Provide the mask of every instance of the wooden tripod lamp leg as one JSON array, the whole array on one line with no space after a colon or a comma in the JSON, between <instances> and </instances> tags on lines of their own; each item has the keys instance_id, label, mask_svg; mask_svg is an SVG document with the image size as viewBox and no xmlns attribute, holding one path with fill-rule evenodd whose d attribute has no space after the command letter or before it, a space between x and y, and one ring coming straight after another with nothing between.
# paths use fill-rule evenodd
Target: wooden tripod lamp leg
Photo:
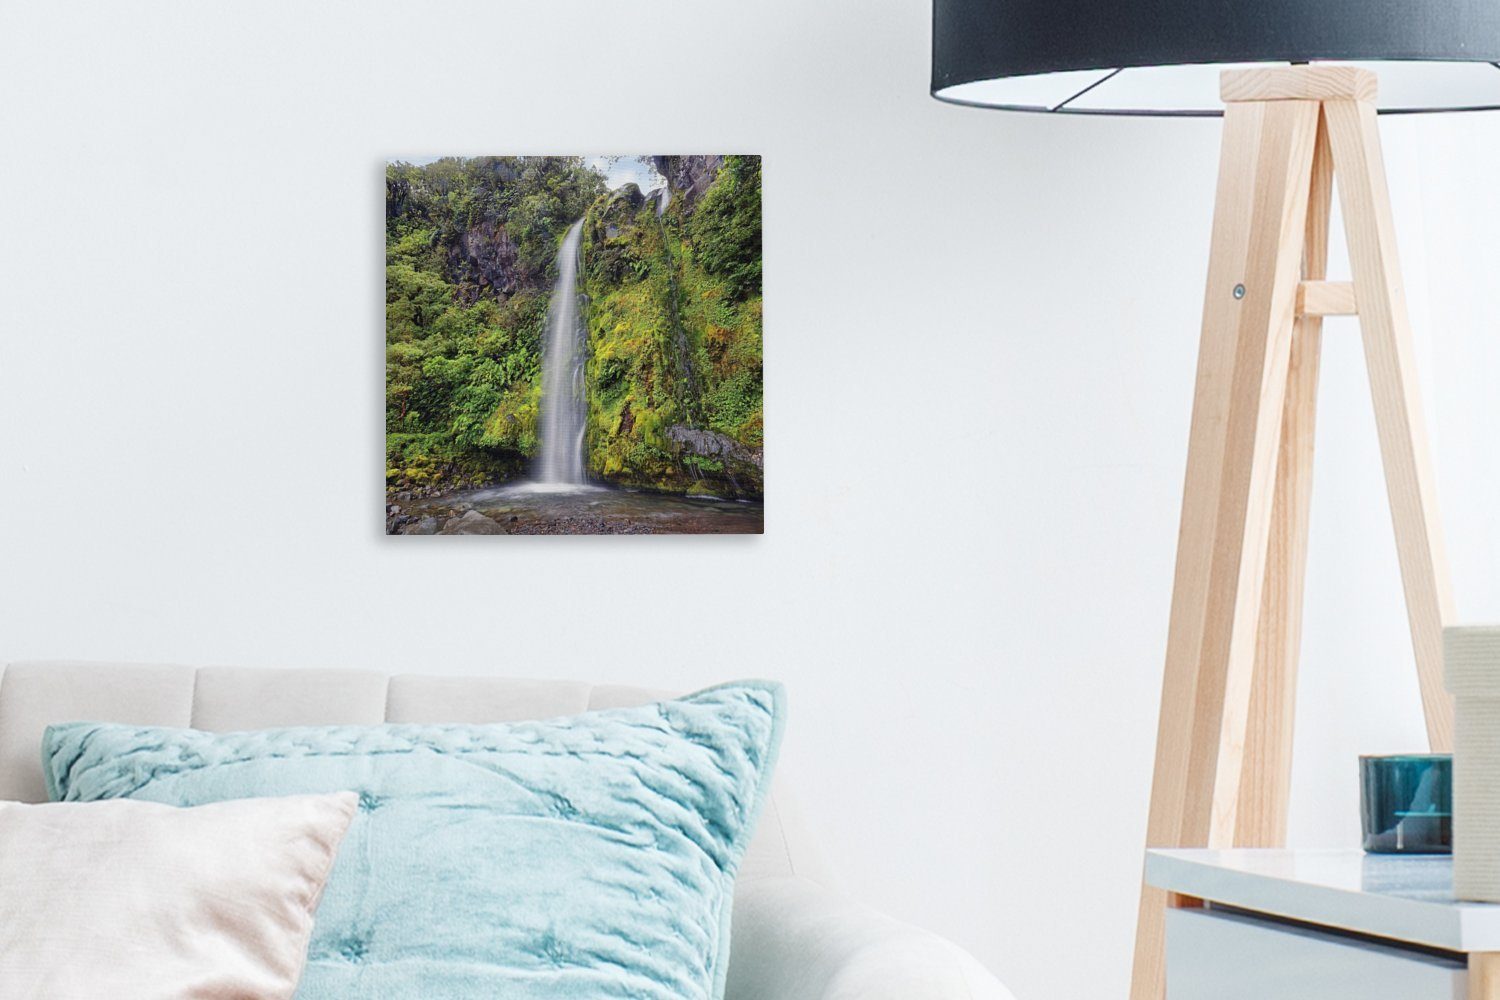
<instances>
[{"instance_id":1,"label":"wooden tripod lamp leg","mask_svg":"<svg viewBox=\"0 0 1500 1000\"><path fill-rule=\"evenodd\" d=\"M1325 285L1330 181L1337 174L1354 276L1352 306L1359 313L1430 744L1435 751L1451 746L1452 710L1442 679L1441 633L1452 616L1452 600L1375 117L1373 74L1349 67L1292 67L1226 72L1221 90L1228 104L1173 597L1148 832L1149 847L1280 845L1285 839L1295 675L1300 631L1320 326L1317 313L1344 311L1349 291ZM1164 894L1143 886L1131 999L1159 1000L1163 994ZM1307 315L1294 321L1300 269L1305 266Z\"/></svg>"},{"instance_id":2,"label":"wooden tripod lamp leg","mask_svg":"<svg viewBox=\"0 0 1500 1000\"><path fill-rule=\"evenodd\" d=\"M1148 834L1149 846L1231 845L1271 522L1272 504L1320 106L1315 100L1255 101L1229 104L1226 115L1169 635ZM1143 886L1137 936L1132 1000L1156 1000L1163 992L1164 893Z\"/></svg>"},{"instance_id":3,"label":"wooden tripod lamp leg","mask_svg":"<svg viewBox=\"0 0 1500 1000\"><path fill-rule=\"evenodd\" d=\"M1310 511L1316 408L1322 339L1322 316L1304 314L1296 319L1282 427L1266 572L1236 820L1235 845L1245 847L1285 847L1292 758L1296 684L1302 629L1302 616ZM1304 253L1303 280L1320 281L1326 277L1333 168L1326 121L1319 126L1314 158Z\"/></svg>"},{"instance_id":4,"label":"wooden tripod lamp leg","mask_svg":"<svg viewBox=\"0 0 1500 1000\"><path fill-rule=\"evenodd\" d=\"M1366 359L1430 746L1435 753L1451 750L1453 726L1452 704L1443 682L1442 627L1454 617L1449 570L1438 512L1407 313L1374 106L1366 101L1338 100L1325 103L1334 164L1337 172Z\"/></svg>"}]
</instances>

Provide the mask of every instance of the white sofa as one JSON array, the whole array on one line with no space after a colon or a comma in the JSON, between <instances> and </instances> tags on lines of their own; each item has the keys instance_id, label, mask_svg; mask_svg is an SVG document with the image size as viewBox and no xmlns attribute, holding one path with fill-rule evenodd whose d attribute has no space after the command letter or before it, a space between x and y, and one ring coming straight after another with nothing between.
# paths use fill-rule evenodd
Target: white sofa
<instances>
[{"instance_id":1,"label":"white sofa","mask_svg":"<svg viewBox=\"0 0 1500 1000\"><path fill-rule=\"evenodd\" d=\"M0 798L32 802L46 800L40 760L41 731L50 723L79 720L187 727L223 731L302 725L405 723L477 723L535 719L648 702L661 695L638 688L482 677L391 676L363 671L285 670L31 661L0 666ZM737 882L727 1000L1015 1000L1010 993L963 950L940 938L854 904L820 885L787 801L774 790Z\"/></svg>"}]
</instances>

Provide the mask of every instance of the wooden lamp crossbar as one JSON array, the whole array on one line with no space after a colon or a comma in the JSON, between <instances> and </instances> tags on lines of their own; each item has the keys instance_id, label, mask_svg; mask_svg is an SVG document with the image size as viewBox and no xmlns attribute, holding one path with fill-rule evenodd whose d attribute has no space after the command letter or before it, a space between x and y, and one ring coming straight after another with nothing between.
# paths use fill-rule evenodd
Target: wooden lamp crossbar
<instances>
[{"instance_id":1,"label":"wooden lamp crossbar","mask_svg":"<svg viewBox=\"0 0 1500 1000\"><path fill-rule=\"evenodd\" d=\"M1226 112L1172 604L1147 839L1149 847L1285 846L1297 666L1300 640L1322 316L1359 315L1429 742L1435 752L1451 747L1452 709L1442 678L1441 629L1454 615L1376 119L1376 77L1366 70L1340 66L1293 66L1224 72L1220 85ZM1160 1000L1164 991L1164 891L1142 886L1131 1000ZM1326 281L1332 181L1336 174L1354 281Z\"/></svg>"}]
</instances>

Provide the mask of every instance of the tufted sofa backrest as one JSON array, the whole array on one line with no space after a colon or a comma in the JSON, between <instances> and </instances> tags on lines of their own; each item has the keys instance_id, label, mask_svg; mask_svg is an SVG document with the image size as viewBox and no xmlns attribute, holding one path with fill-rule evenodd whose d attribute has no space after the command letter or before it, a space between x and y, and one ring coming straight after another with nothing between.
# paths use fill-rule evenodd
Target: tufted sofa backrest
<instances>
[{"instance_id":1,"label":"tufted sofa backrest","mask_svg":"<svg viewBox=\"0 0 1500 1000\"><path fill-rule=\"evenodd\" d=\"M198 728L218 732L311 725L373 725L383 723L487 723L541 719L593 710L644 704L666 695L634 687L487 677L444 677L319 669L266 669L46 661L0 665L0 800L46 801L40 751L44 727L71 720ZM775 783L740 873L740 881L801 871L794 863Z\"/></svg>"}]
</instances>

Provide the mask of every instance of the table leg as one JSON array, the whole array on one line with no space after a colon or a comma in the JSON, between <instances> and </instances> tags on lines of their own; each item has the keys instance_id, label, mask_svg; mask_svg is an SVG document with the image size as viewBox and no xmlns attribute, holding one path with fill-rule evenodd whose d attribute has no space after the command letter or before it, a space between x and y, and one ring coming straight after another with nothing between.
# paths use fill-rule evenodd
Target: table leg
<instances>
[{"instance_id":1,"label":"table leg","mask_svg":"<svg viewBox=\"0 0 1500 1000\"><path fill-rule=\"evenodd\" d=\"M1487 953L1471 953L1468 957L1468 1000L1500 1000L1500 951Z\"/></svg>"}]
</instances>

